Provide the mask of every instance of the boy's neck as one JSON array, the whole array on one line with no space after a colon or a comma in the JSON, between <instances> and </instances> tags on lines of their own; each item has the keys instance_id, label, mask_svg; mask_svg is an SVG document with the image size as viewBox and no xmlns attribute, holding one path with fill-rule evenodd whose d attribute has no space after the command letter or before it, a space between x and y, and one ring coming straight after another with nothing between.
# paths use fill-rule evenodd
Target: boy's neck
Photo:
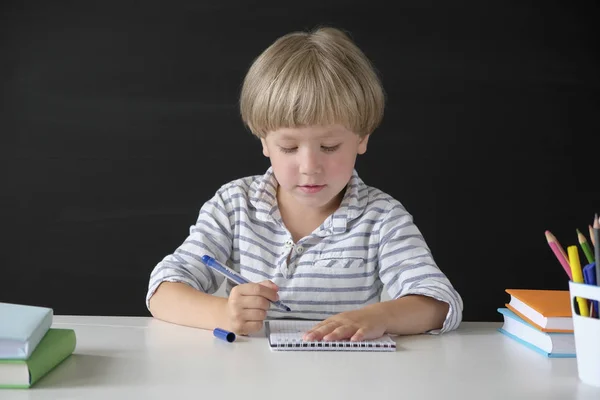
<instances>
[{"instance_id":1,"label":"boy's neck","mask_svg":"<svg viewBox=\"0 0 600 400\"><path fill-rule=\"evenodd\" d=\"M280 212L292 213L300 216L303 218L308 218L312 219L319 218L326 218L335 212L339 207L344 196L345 189L341 192L326 205L318 208L308 206L298 203L291 195L284 193L278 186L276 196L278 205Z\"/></svg>"},{"instance_id":2,"label":"boy's neck","mask_svg":"<svg viewBox=\"0 0 600 400\"><path fill-rule=\"evenodd\" d=\"M284 224L293 236L295 243L303 237L307 236L320 226L324 221L338 209L344 195L345 190L339 194L327 205L321 208L307 207L298 203L291 197L282 192L278 186L277 191L277 200L280 214Z\"/></svg>"}]
</instances>

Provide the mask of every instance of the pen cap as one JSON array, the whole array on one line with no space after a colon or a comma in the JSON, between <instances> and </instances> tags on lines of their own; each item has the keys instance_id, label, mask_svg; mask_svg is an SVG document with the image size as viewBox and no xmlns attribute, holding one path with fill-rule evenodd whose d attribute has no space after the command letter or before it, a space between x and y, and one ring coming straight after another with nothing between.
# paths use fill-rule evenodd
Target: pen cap
<instances>
[{"instance_id":1,"label":"pen cap","mask_svg":"<svg viewBox=\"0 0 600 400\"><path fill-rule=\"evenodd\" d=\"M592 285L597 285L596 279L595 264L594 262L587 265L583 268L583 271L584 283Z\"/></svg>"},{"instance_id":2,"label":"pen cap","mask_svg":"<svg viewBox=\"0 0 600 400\"><path fill-rule=\"evenodd\" d=\"M235 341L236 337L235 333L219 328L215 328L213 331L214 336L220 339L231 343L231 342Z\"/></svg>"}]
</instances>

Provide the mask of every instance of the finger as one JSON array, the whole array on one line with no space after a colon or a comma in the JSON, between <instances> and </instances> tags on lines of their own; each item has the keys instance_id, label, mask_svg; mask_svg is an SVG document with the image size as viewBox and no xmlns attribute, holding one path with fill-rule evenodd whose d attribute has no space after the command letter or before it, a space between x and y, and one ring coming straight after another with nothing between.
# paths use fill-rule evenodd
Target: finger
<instances>
[{"instance_id":1,"label":"finger","mask_svg":"<svg viewBox=\"0 0 600 400\"><path fill-rule=\"evenodd\" d=\"M377 339L381 337L385 332L385 330L380 330L372 328L365 327L361 327L363 328L358 329L351 339L352 340L354 341L359 340L366 340Z\"/></svg>"},{"instance_id":2,"label":"finger","mask_svg":"<svg viewBox=\"0 0 600 400\"><path fill-rule=\"evenodd\" d=\"M357 327L350 325L343 325L338 327L330 333L324 336L322 340L328 341L332 341L348 339L352 337L359 330Z\"/></svg>"},{"instance_id":3,"label":"finger","mask_svg":"<svg viewBox=\"0 0 600 400\"><path fill-rule=\"evenodd\" d=\"M263 309L244 309L241 314L241 318L247 322L256 321L261 322L265 319L267 315L267 311Z\"/></svg>"},{"instance_id":4,"label":"finger","mask_svg":"<svg viewBox=\"0 0 600 400\"><path fill-rule=\"evenodd\" d=\"M359 328L350 339L350 341L361 341L367 339L367 331L363 328Z\"/></svg>"},{"instance_id":5,"label":"finger","mask_svg":"<svg viewBox=\"0 0 600 400\"><path fill-rule=\"evenodd\" d=\"M326 323L324 320L305 332L302 338L302 340L307 341L316 340L313 338L317 337L312 333L314 332Z\"/></svg>"},{"instance_id":6,"label":"finger","mask_svg":"<svg viewBox=\"0 0 600 400\"><path fill-rule=\"evenodd\" d=\"M279 297L276 290L264 285L255 283L249 283L245 284L239 285L236 287L238 288L237 292L243 296L260 296L265 298L271 301L278 301Z\"/></svg>"},{"instance_id":7,"label":"finger","mask_svg":"<svg viewBox=\"0 0 600 400\"><path fill-rule=\"evenodd\" d=\"M325 323L318 327L313 328L313 329L305 334L304 340L309 341L317 341L321 340L328 334L336 329L339 325L339 323L335 321L331 321L326 323Z\"/></svg>"},{"instance_id":8,"label":"finger","mask_svg":"<svg viewBox=\"0 0 600 400\"><path fill-rule=\"evenodd\" d=\"M261 321L248 321L243 324L239 330L240 331L235 333L242 335L246 335L260 331L263 327L263 322Z\"/></svg>"},{"instance_id":9,"label":"finger","mask_svg":"<svg viewBox=\"0 0 600 400\"><path fill-rule=\"evenodd\" d=\"M239 308L245 309L249 309L268 310L272 304L265 298L260 296L242 296L237 302Z\"/></svg>"},{"instance_id":10,"label":"finger","mask_svg":"<svg viewBox=\"0 0 600 400\"><path fill-rule=\"evenodd\" d=\"M259 284L270 288L276 291L280 290L279 289L279 287L273 282L269 280L266 280L259 282Z\"/></svg>"},{"instance_id":11,"label":"finger","mask_svg":"<svg viewBox=\"0 0 600 400\"><path fill-rule=\"evenodd\" d=\"M323 326L324 326L331 323L332 321L331 319L327 319L325 320L320 322L315 325L309 330L305 333L308 334L309 334L317 330Z\"/></svg>"}]
</instances>

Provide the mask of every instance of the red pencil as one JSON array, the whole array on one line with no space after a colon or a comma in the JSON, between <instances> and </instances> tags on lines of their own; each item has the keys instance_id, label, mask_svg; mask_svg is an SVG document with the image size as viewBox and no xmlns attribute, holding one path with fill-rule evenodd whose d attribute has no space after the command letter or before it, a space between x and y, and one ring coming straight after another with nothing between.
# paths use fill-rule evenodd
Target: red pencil
<instances>
[{"instance_id":1,"label":"red pencil","mask_svg":"<svg viewBox=\"0 0 600 400\"><path fill-rule=\"evenodd\" d=\"M545 233L546 238L549 245L558 260L569 277L569 279L572 279L571 269L568 261L568 257L566 257L564 251L562 247L556 238L548 229Z\"/></svg>"}]
</instances>

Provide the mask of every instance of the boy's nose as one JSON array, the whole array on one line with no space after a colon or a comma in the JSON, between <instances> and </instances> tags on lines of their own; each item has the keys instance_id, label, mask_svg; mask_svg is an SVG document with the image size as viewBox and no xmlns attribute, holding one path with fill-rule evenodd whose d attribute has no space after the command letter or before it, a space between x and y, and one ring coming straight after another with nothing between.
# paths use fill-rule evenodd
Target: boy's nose
<instances>
[{"instance_id":1,"label":"boy's nose","mask_svg":"<svg viewBox=\"0 0 600 400\"><path fill-rule=\"evenodd\" d=\"M317 174L321 172L321 168L320 157L312 152L308 151L303 154L300 161L300 173L306 175L312 175Z\"/></svg>"}]
</instances>

